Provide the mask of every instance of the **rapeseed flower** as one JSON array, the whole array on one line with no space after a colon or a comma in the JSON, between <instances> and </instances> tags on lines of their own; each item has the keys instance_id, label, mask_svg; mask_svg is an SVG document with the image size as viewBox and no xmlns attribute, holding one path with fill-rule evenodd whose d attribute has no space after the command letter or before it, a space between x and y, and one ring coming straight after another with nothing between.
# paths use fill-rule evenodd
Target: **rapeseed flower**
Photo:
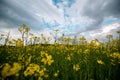
<instances>
[{"instance_id":1,"label":"rapeseed flower","mask_svg":"<svg viewBox=\"0 0 120 80\"><path fill-rule=\"evenodd\" d=\"M45 63L43 64L46 65L47 63L47 59L46 58L42 58L41 62Z\"/></svg>"},{"instance_id":2,"label":"rapeseed flower","mask_svg":"<svg viewBox=\"0 0 120 80\"><path fill-rule=\"evenodd\" d=\"M65 59L69 61L71 60L71 56L69 54Z\"/></svg>"},{"instance_id":3,"label":"rapeseed flower","mask_svg":"<svg viewBox=\"0 0 120 80\"><path fill-rule=\"evenodd\" d=\"M105 63L101 60L97 60L97 63L99 64L103 64Z\"/></svg>"},{"instance_id":4,"label":"rapeseed flower","mask_svg":"<svg viewBox=\"0 0 120 80\"><path fill-rule=\"evenodd\" d=\"M58 77L59 71L58 69L58 71L54 73L54 77Z\"/></svg>"},{"instance_id":5,"label":"rapeseed flower","mask_svg":"<svg viewBox=\"0 0 120 80\"><path fill-rule=\"evenodd\" d=\"M47 78L50 76L47 74L45 74L44 77Z\"/></svg>"},{"instance_id":6,"label":"rapeseed flower","mask_svg":"<svg viewBox=\"0 0 120 80\"><path fill-rule=\"evenodd\" d=\"M43 78L42 77L38 77L38 80L43 80Z\"/></svg>"},{"instance_id":7,"label":"rapeseed flower","mask_svg":"<svg viewBox=\"0 0 120 80\"><path fill-rule=\"evenodd\" d=\"M40 70L39 72L40 76L44 76L44 70Z\"/></svg>"},{"instance_id":8,"label":"rapeseed flower","mask_svg":"<svg viewBox=\"0 0 120 80\"><path fill-rule=\"evenodd\" d=\"M55 61L53 60L51 55L45 54L45 58L42 58L41 62L45 63L43 64L46 65L46 64L50 65Z\"/></svg>"},{"instance_id":9,"label":"rapeseed flower","mask_svg":"<svg viewBox=\"0 0 120 80\"><path fill-rule=\"evenodd\" d=\"M81 67L77 64L76 64L74 65L73 66L73 70L78 71L80 68Z\"/></svg>"},{"instance_id":10,"label":"rapeseed flower","mask_svg":"<svg viewBox=\"0 0 120 80\"><path fill-rule=\"evenodd\" d=\"M39 65L33 63L29 64L29 65L25 71L24 72L24 76L32 75L36 72L39 72L40 68Z\"/></svg>"},{"instance_id":11,"label":"rapeseed flower","mask_svg":"<svg viewBox=\"0 0 120 80\"><path fill-rule=\"evenodd\" d=\"M18 73L21 69L21 65L20 64L15 62L14 64L13 62L13 66L12 66L7 63L5 65L3 68L3 70L1 72L2 77L5 78L5 77L14 75L18 74L19 76L19 73Z\"/></svg>"}]
</instances>

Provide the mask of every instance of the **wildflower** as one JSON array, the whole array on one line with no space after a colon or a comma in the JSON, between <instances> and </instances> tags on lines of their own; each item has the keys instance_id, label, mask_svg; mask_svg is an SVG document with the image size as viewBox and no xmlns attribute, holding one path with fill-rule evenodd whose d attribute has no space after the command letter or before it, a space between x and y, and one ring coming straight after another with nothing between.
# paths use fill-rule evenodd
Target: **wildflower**
<instances>
[{"instance_id":1,"label":"wildflower","mask_svg":"<svg viewBox=\"0 0 120 80\"><path fill-rule=\"evenodd\" d=\"M48 78L50 76L46 74L46 75L43 76L46 78Z\"/></svg>"},{"instance_id":2,"label":"wildflower","mask_svg":"<svg viewBox=\"0 0 120 80\"><path fill-rule=\"evenodd\" d=\"M40 68L39 65L32 63L30 64L29 65L25 71L24 72L24 76L26 76L34 74L35 72L39 72Z\"/></svg>"},{"instance_id":3,"label":"wildflower","mask_svg":"<svg viewBox=\"0 0 120 80\"><path fill-rule=\"evenodd\" d=\"M44 70L40 70L42 71L39 71L40 76L44 76Z\"/></svg>"},{"instance_id":4,"label":"wildflower","mask_svg":"<svg viewBox=\"0 0 120 80\"><path fill-rule=\"evenodd\" d=\"M42 77L38 77L38 80L43 80L43 78Z\"/></svg>"},{"instance_id":5,"label":"wildflower","mask_svg":"<svg viewBox=\"0 0 120 80\"><path fill-rule=\"evenodd\" d=\"M120 65L120 54L118 53L112 53L114 54L110 54L110 57L114 58L113 59L111 63L111 64L115 65L115 61L117 60L117 61Z\"/></svg>"},{"instance_id":6,"label":"wildflower","mask_svg":"<svg viewBox=\"0 0 120 80\"><path fill-rule=\"evenodd\" d=\"M80 68L78 64L74 64L76 65L73 65L73 70L78 71Z\"/></svg>"},{"instance_id":7,"label":"wildflower","mask_svg":"<svg viewBox=\"0 0 120 80\"><path fill-rule=\"evenodd\" d=\"M120 54L118 53L114 53L110 55L111 57L116 58L119 60L120 60Z\"/></svg>"},{"instance_id":8,"label":"wildflower","mask_svg":"<svg viewBox=\"0 0 120 80\"><path fill-rule=\"evenodd\" d=\"M43 57L45 54L45 52L43 51L40 52L41 57Z\"/></svg>"},{"instance_id":9,"label":"wildflower","mask_svg":"<svg viewBox=\"0 0 120 80\"><path fill-rule=\"evenodd\" d=\"M101 60L97 60L97 63L99 64L103 64L105 63Z\"/></svg>"},{"instance_id":10,"label":"wildflower","mask_svg":"<svg viewBox=\"0 0 120 80\"><path fill-rule=\"evenodd\" d=\"M45 54L46 56L46 58L42 58L41 62L45 63L43 64L46 65L46 64L50 65L55 61L53 60L51 55Z\"/></svg>"},{"instance_id":11,"label":"wildflower","mask_svg":"<svg viewBox=\"0 0 120 80\"><path fill-rule=\"evenodd\" d=\"M1 73L2 77L7 77L8 75L9 70L11 67L7 62L3 68L2 72Z\"/></svg>"},{"instance_id":12,"label":"wildflower","mask_svg":"<svg viewBox=\"0 0 120 80\"><path fill-rule=\"evenodd\" d=\"M70 55L69 54L66 58L66 60L70 61L71 59Z\"/></svg>"},{"instance_id":13,"label":"wildflower","mask_svg":"<svg viewBox=\"0 0 120 80\"><path fill-rule=\"evenodd\" d=\"M88 50L87 48L84 52L85 54L89 54L90 52L89 48Z\"/></svg>"},{"instance_id":14,"label":"wildflower","mask_svg":"<svg viewBox=\"0 0 120 80\"><path fill-rule=\"evenodd\" d=\"M47 59L46 58L42 58L41 62L45 63L43 64L46 65L47 63Z\"/></svg>"},{"instance_id":15,"label":"wildflower","mask_svg":"<svg viewBox=\"0 0 120 80\"><path fill-rule=\"evenodd\" d=\"M2 73L1 71L2 77L6 78L5 77L18 74L19 76L19 73L18 73L21 69L21 65L20 64L15 62L14 64L13 62L13 66L12 66L7 63L5 65L3 68Z\"/></svg>"},{"instance_id":16,"label":"wildflower","mask_svg":"<svg viewBox=\"0 0 120 80\"><path fill-rule=\"evenodd\" d=\"M19 73L18 73L16 74L15 75L15 76L19 76Z\"/></svg>"},{"instance_id":17,"label":"wildflower","mask_svg":"<svg viewBox=\"0 0 120 80\"><path fill-rule=\"evenodd\" d=\"M48 59L48 64L49 66L55 61L51 59L49 61Z\"/></svg>"},{"instance_id":18,"label":"wildflower","mask_svg":"<svg viewBox=\"0 0 120 80\"><path fill-rule=\"evenodd\" d=\"M58 69L58 71L54 73L54 77L58 77L59 71Z\"/></svg>"}]
</instances>

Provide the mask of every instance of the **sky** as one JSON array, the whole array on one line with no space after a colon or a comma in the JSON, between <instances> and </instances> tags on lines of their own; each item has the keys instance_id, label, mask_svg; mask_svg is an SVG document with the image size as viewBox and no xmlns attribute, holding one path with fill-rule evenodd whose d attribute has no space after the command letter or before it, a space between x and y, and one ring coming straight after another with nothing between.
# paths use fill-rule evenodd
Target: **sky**
<instances>
[{"instance_id":1,"label":"sky","mask_svg":"<svg viewBox=\"0 0 120 80\"><path fill-rule=\"evenodd\" d=\"M49 37L54 38L55 33L54 35L54 30L58 29L59 31L58 35L59 37L63 34L65 34L67 38L68 37L78 36L79 37L84 36L88 39L86 40L91 40L95 38L97 38L102 41L105 40L105 36L108 34L112 34L116 36L117 35L115 31L120 30L120 0L0 0L0 33L7 33L10 31L11 36L12 38L16 38L20 37L20 33L18 30L21 24L27 24L30 28L31 29L30 32L37 36L40 36L40 34L44 34L45 37ZM53 35L50 35L51 32Z\"/></svg>"}]
</instances>

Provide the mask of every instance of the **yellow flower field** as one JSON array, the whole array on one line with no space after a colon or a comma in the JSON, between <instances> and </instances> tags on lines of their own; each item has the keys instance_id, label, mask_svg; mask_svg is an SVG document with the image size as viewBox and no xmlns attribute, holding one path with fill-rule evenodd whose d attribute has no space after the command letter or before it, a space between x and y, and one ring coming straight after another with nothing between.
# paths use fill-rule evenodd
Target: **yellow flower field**
<instances>
[{"instance_id":1,"label":"yellow flower field","mask_svg":"<svg viewBox=\"0 0 120 80\"><path fill-rule=\"evenodd\" d=\"M109 43L99 42L97 40L97 45L95 40L94 40L90 42L86 41L82 41L82 43L74 44L70 44L70 42L62 40L64 44L60 44L57 42L54 44L37 44L24 46L22 45L11 46L7 45L1 45L0 48L0 80L119 80L120 72L120 51L119 40L108 42Z\"/></svg>"}]
</instances>

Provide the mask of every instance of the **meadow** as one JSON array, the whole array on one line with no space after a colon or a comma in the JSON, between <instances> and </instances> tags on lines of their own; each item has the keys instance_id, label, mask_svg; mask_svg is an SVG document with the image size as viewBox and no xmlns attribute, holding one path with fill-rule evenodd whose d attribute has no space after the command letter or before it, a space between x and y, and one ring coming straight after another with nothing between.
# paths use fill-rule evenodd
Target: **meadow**
<instances>
[{"instance_id":1,"label":"meadow","mask_svg":"<svg viewBox=\"0 0 120 80\"><path fill-rule=\"evenodd\" d=\"M30 42L33 44L24 46L22 41L26 40L24 39L17 39L14 46L11 46L12 43L9 40L7 36L6 38L6 42L5 44L0 46L0 80L120 80L119 75L120 77L120 40L118 39L111 39L111 35L107 36L108 40L107 42L100 42L100 41L96 39L89 42L85 39L85 37L80 38L79 41L75 42L76 38L72 39L63 37L60 45L58 40L57 38L54 44L48 44L45 40L43 44L34 44L40 41L35 39L33 39L37 41Z\"/></svg>"}]
</instances>

